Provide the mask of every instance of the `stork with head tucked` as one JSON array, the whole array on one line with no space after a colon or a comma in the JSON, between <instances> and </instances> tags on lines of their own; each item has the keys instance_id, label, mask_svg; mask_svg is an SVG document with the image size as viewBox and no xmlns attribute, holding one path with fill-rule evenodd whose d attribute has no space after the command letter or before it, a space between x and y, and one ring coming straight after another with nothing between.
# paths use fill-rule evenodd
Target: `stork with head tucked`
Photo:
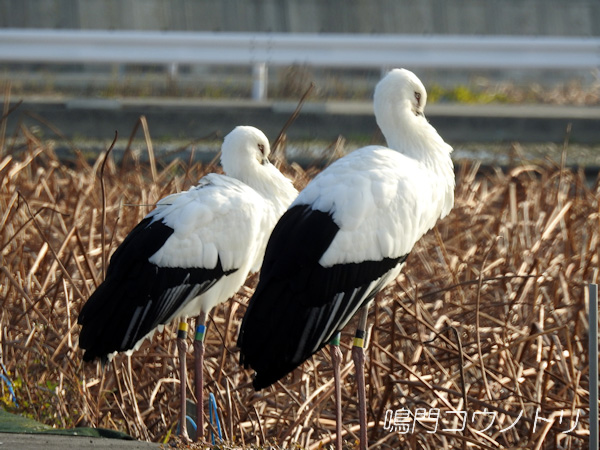
<instances>
[{"instance_id":1,"label":"stork with head tucked","mask_svg":"<svg viewBox=\"0 0 600 450\"><path fill-rule=\"evenodd\" d=\"M258 285L243 319L238 342L241 364L256 371L253 385L258 390L275 383L332 340L358 310L363 308L352 357L356 365L361 427L361 448L366 448L366 413L363 370L364 358L363 342L369 303L380 290L397 278L413 245L442 218L447 215L453 206L455 181L450 147L427 121L423 113L427 96L424 86L411 71L395 68L378 83L374 96L375 116L389 147L370 146L359 149L335 162L315 177L300 194L276 225L268 243ZM338 448L341 448L341 430L338 398ZM333 352L334 366L341 355L338 350Z\"/></svg>"},{"instance_id":2,"label":"stork with head tucked","mask_svg":"<svg viewBox=\"0 0 600 450\"><path fill-rule=\"evenodd\" d=\"M222 146L221 164L226 175L208 174L193 189L165 197L129 234L112 255L105 279L82 308L78 321L82 326L79 343L85 351L83 358L87 362L99 357L103 362L118 352L135 350L158 329L177 318L198 314L196 340L196 383L198 438L202 436L203 382L202 369L204 324L207 313L215 306L233 296L244 283L249 273L259 270L269 235L277 221L298 193L290 181L268 161L270 146L266 137L259 129L241 125L226 136ZM181 367L182 416L181 421L182 435L187 439L185 407L186 386L185 351L187 347L185 339L178 339Z\"/></svg>"}]
</instances>

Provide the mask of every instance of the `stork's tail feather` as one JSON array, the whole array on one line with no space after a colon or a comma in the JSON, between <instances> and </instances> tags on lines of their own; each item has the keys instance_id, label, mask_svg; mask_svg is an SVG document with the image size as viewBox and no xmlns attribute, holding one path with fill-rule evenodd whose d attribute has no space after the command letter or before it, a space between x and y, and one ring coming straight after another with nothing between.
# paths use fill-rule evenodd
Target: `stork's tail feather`
<instances>
[{"instance_id":1,"label":"stork's tail feather","mask_svg":"<svg viewBox=\"0 0 600 450\"><path fill-rule=\"evenodd\" d=\"M273 384L291 372L327 344L339 326L332 309L335 304L307 305L302 295L290 294L290 289L286 282L272 282L258 287L242 323L238 343L240 350L240 364L246 368L252 368L256 373L253 383L255 389L260 390ZM287 296L289 301L280 301Z\"/></svg>"},{"instance_id":2,"label":"stork's tail feather","mask_svg":"<svg viewBox=\"0 0 600 450\"><path fill-rule=\"evenodd\" d=\"M247 368L252 368L256 373L253 383L254 389L259 390L271 385L292 371L313 353L303 352L301 339L302 331L301 326L307 322L302 309L298 308L287 316L278 310L281 304L273 300L282 298L286 290L283 284L271 283L266 290L257 291L258 296L257 301L250 305L243 322L238 340L238 345L240 349L240 364ZM281 318L294 317L292 321Z\"/></svg>"},{"instance_id":3,"label":"stork's tail feather","mask_svg":"<svg viewBox=\"0 0 600 450\"><path fill-rule=\"evenodd\" d=\"M135 315L129 306L127 289L125 289L109 277L97 288L83 308L77 322L82 326L79 337L79 347L85 350L83 361L92 361L98 357L104 365L108 361L111 353L130 350L142 339L146 333L140 336L139 321L135 321Z\"/></svg>"}]
</instances>

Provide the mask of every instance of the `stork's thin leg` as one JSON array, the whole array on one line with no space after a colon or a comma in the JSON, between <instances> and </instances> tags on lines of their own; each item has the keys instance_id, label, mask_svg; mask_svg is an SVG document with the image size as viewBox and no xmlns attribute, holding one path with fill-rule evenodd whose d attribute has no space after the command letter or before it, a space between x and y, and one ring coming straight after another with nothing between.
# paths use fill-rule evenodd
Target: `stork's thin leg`
<instances>
[{"instance_id":1,"label":"stork's thin leg","mask_svg":"<svg viewBox=\"0 0 600 450\"><path fill-rule=\"evenodd\" d=\"M342 422L341 399L341 390L340 367L342 359L342 354L339 347L340 339L340 334L338 331L330 343L330 349L333 367L335 391L336 417L336 450L342 450Z\"/></svg>"},{"instance_id":2,"label":"stork's thin leg","mask_svg":"<svg viewBox=\"0 0 600 450\"><path fill-rule=\"evenodd\" d=\"M196 438L197 442L203 442L203 436L204 424L203 409L204 399L203 392L204 388L203 377L204 342L206 313L201 312L196 321L196 330L194 342L195 360L195 392L197 401L196 408L197 431Z\"/></svg>"},{"instance_id":3,"label":"stork's thin leg","mask_svg":"<svg viewBox=\"0 0 600 450\"><path fill-rule=\"evenodd\" d=\"M361 308L359 323L355 336L352 352L352 358L355 365L356 380L357 384L359 413L360 433L359 435L360 439L359 450L367 450L367 429L366 406L366 396L364 370L365 361L364 348L364 343L368 313L369 303Z\"/></svg>"},{"instance_id":4,"label":"stork's thin leg","mask_svg":"<svg viewBox=\"0 0 600 450\"><path fill-rule=\"evenodd\" d=\"M186 355L188 345L187 342L187 331L188 327L187 322L183 321L179 324L177 339L177 344L180 362L180 435L183 440L187 442L190 441L187 429L186 395L187 389L186 385L187 383L187 378Z\"/></svg>"}]
</instances>

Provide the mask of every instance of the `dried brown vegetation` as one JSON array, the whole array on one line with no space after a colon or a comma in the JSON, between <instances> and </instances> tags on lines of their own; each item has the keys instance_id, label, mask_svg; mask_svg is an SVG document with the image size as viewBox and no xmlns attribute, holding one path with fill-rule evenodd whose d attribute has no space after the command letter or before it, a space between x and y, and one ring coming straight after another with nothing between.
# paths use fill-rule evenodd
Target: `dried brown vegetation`
<instances>
[{"instance_id":1,"label":"dried brown vegetation","mask_svg":"<svg viewBox=\"0 0 600 450\"><path fill-rule=\"evenodd\" d=\"M371 448L587 448L588 361L587 350L586 283L598 281L599 227L598 184L587 183L583 174L550 163L546 166L518 165L506 171L480 169L477 165L463 164L457 174L456 205L451 214L421 240L408 259L405 273L379 297L371 312L367 372ZM160 197L192 186L203 174L218 168L181 161L163 165L151 157L151 165L140 164L130 155L117 165L109 156L104 172L106 208L104 217L100 174L102 157L90 165L81 156L67 166L54 155L51 142L41 142L24 128L19 140L0 145L0 370L15 386L20 412L56 427L87 425L119 429L143 440L164 441L175 433L178 408L178 383L174 327L168 327L130 357L119 354L103 372L97 364L83 365L78 347L77 313L103 276L103 261ZM321 352L276 386L258 394L249 386L250 374L239 367L235 345L239 323L256 280L252 278L235 298L212 311L206 342L206 387L216 398L226 443L240 447L272 444L287 448L321 448L332 441L334 426L331 368L328 352ZM356 445L357 415L350 345L353 326L342 332L344 438L348 449ZM403 408L421 417L407 433L389 430L391 414ZM299 189L317 172L292 166L286 169ZM5 383L0 381L4 403L11 407ZM433 420L438 408L441 416L437 428ZM567 435L559 433L574 426L574 431Z\"/></svg>"}]
</instances>

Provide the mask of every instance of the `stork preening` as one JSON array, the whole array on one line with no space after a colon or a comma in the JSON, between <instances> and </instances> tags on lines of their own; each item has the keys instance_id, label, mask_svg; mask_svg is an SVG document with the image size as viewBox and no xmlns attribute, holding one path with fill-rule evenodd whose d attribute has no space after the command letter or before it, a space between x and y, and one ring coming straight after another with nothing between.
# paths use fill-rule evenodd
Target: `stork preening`
<instances>
[{"instance_id":1,"label":"stork preening","mask_svg":"<svg viewBox=\"0 0 600 450\"><path fill-rule=\"evenodd\" d=\"M226 175L208 174L194 187L188 191L167 196L133 229L112 255L105 279L82 308L78 321L82 326L79 343L85 351L83 359L87 361L99 358L104 362L116 352L136 350L157 328L179 318L197 314L197 336L194 344L196 357L197 437L201 439L203 431L203 340L206 315L213 307L233 296L245 282L249 273L257 271L261 264L268 238L275 224L297 194L291 182L268 162L270 147L266 136L256 128L241 125L225 137L222 147L221 164ZM181 434L187 439L185 406L186 388L185 352L187 347L185 339L178 339L181 368Z\"/></svg>"},{"instance_id":2,"label":"stork preening","mask_svg":"<svg viewBox=\"0 0 600 450\"><path fill-rule=\"evenodd\" d=\"M453 208L455 181L450 147L427 121L423 112L427 97L423 84L411 71L395 68L378 83L374 96L374 108L376 119L389 147L370 146L357 150L335 162L315 177L300 194L276 225L268 243L258 285L243 319L238 342L241 352L240 363L256 371L253 384L256 390L268 387L289 373L330 342L361 307L362 312L353 350L353 359L356 365L361 429L361 448L366 448L366 414L364 380L364 336L369 303L381 289L397 278L413 245ZM341 448L341 425L338 411L337 448Z\"/></svg>"}]
</instances>

